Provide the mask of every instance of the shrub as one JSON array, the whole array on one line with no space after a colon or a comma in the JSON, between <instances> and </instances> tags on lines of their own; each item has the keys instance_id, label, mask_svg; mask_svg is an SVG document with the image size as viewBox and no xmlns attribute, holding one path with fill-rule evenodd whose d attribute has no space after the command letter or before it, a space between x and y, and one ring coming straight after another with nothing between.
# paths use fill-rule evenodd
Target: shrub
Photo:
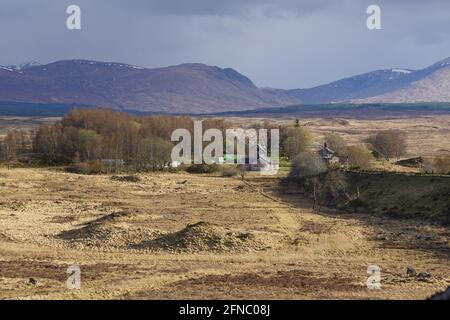
<instances>
[{"instance_id":1,"label":"shrub","mask_svg":"<svg viewBox=\"0 0 450 320\"><path fill-rule=\"evenodd\" d=\"M208 174L215 173L220 171L220 167L218 165L214 164L210 165L204 164L195 164L190 166L185 170L189 173L200 174Z\"/></svg>"},{"instance_id":2,"label":"shrub","mask_svg":"<svg viewBox=\"0 0 450 320\"><path fill-rule=\"evenodd\" d=\"M225 167L222 171L223 178L224 177L232 177L236 176L240 174L240 170L236 167Z\"/></svg>"},{"instance_id":3,"label":"shrub","mask_svg":"<svg viewBox=\"0 0 450 320\"><path fill-rule=\"evenodd\" d=\"M104 169L102 164L98 161L91 161L89 162L83 162L75 163L68 167L68 171L73 173L89 175L94 174L100 174L104 172Z\"/></svg>"},{"instance_id":4,"label":"shrub","mask_svg":"<svg viewBox=\"0 0 450 320\"><path fill-rule=\"evenodd\" d=\"M367 203L363 201L359 198L355 199L354 199L347 204L348 207L351 211L356 212L361 209L367 209L368 205Z\"/></svg>"},{"instance_id":5,"label":"shrub","mask_svg":"<svg viewBox=\"0 0 450 320\"><path fill-rule=\"evenodd\" d=\"M305 128L299 127L293 128L288 128L281 140L281 146L283 153L288 155L290 159L293 159L300 153L306 152L310 147L313 140L311 133Z\"/></svg>"},{"instance_id":6,"label":"shrub","mask_svg":"<svg viewBox=\"0 0 450 320\"><path fill-rule=\"evenodd\" d=\"M344 198L344 195L347 188L347 180L345 175L341 171L337 170L333 170L324 175L319 181L319 192L322 199L325 203L330 204L336 204L340 200Z\"/></svg>"},{"instance_id":7,"label":"shrub","mask_svg":"<svg viewBox=\"0 0 450 320\"><path fill-rule=\"evenodd\" d=\"M132 175L128 175L126 176L113 176L112 175L111 180L122 182L139 182L141 180L138 176Z\"/></svg>"},{"instance_id":8,"label":"shrub","mask_svg":"<svg viewBox=\"0 0 450 320\"><path fill-rule=\"evenodd\" d=\"M328 170L322 158L318 155L313 153L306 152L304 153L299 153L292 163L290 175L293 178L300 178L311 177L316 176Z\"/></svg>"},{"instance_id":9,"label":"shrub","mask_svg":"<svg viewBox=\"0 0 450 320\"><path fill-rule=\"evenodd\" d=\"M438 156L431 161L427 161L425 168L426 173L427 172L431 172L441 174L450 174L450 156Z\"/></svg>"},{"instance_id":10,"label":"shrub","mask_svg":"<svg viewBox=\"0 0 450 320\"><path fill-rule=\"evenodd\" d=\"M348 146L346 152L348 157L348 161L350 166L355 167L362 169L369 169L371 166L371 161L373 160L373 156L369 150L363 145L355 145L353 146Z\"/></svg>"}]
</instances>

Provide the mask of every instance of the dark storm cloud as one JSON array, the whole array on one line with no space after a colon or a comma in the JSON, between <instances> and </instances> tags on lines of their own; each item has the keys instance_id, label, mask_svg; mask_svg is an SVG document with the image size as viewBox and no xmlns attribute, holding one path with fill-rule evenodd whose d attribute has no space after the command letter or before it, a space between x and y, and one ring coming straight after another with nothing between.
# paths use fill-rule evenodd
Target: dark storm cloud
<instances>
[{"instance_id":1,"label":"dark storm cloud","mask_svg":"<svg viewBox=\"0 0 450 320\"><path fill-rule=\"evenodd\" d=\"M259 85L290 88L311 86L343 77L380 68L398 67L419 68L450 55L450 1L446 0L277 0L38 0L0 0L0 36L2 40L0 64L16 64L29 60L48 62L62 59L81 58L108 61L117 61L150 67L164 66L188 62L198 62L225 67L232 67L249 76ZM82 9L82 31L68 31L65 27L66 9L69 4L79 4ZM383 30L369 32L366 27L366 7L371 4L381 5Z\"/></svg>"}]
</instances>

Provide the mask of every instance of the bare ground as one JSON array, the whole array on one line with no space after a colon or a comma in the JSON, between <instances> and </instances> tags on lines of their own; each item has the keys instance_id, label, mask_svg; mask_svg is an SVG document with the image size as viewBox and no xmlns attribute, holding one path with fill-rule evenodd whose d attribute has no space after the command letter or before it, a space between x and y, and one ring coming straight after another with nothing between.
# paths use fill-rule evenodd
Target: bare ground
<instances>
[{"instance_id":1,"label":"bare ground","mask_svg":"<svg viewBox=\"0 0 450 320\"><path fill-rule=\"evenodd\" d=\"M0 169L0 298L11 299L216 299L220 298L243 299L423 299L450 285L449 227L412 220L397 220L361 214L344 214L324 208L313 213L310 203L299 195L279 186L277 179L252 176L246 184L238 179L184 174L145 174L137 183L116 181L107 176L83 176L42 169L20 169L9 171ZM82 289L73 291L66 288L67 267L74 264L81 267ZM374 264L382 269L382 290L368 290L366 284L368 266ZM430 275L424 277L408 276L405 271L408 266Z\"/></svg>"}]
</instances>

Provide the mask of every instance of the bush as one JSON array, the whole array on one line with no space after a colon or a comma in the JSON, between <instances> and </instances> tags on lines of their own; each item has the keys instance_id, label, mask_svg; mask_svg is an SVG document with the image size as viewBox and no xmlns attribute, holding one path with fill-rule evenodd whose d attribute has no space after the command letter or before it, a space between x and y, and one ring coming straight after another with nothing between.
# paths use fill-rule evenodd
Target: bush
<instances>
[{"instance_id":1,"label":"bush","mask_svg":"<svg viewBox=\"0 0 450 320\"><path fill-rule=\"evenodd\" d=\"M113 176L112 175L111 180L122 182L139 182L141 180L138 176L132 175L128 175L126 176Z\"/></svg>"},{"instance_id":2,"label":"bush","mask_svg":"<svg viewBox=\"0 0 450 320\"><path fill-rule=\"evenodd\" d=\"M431 161L427 161L425 168L426 173L427 172L431 172L441 174L450 174L450 156L438 156Z\"/></svg>"},{"instance_id":3,"label":"bush","mask_svg":"<svg viewBox=\"0 0 450 320\"><path fill-rule=\"evenodd\" d=\"M89 162L81 162L72 164L68 169L69 172L73 173L89 175L96 174L100 174L104 172L103 164L98 161L91 161Z\"/></svg>"},{"instance_id":4,"label":"bush","mask_svg":"<svg viewBox=\"0 0 450 320\"><path fill-rule=\"evenodd\" d=\"M187 169L187 167L183 165L176 167L172 167L170 166L167 171L170 173L178 173L182 171L186 171Z\"/></svg>"},{"instance_id":5,"label":"bush","mask_svg":"<svg viewBox=\"0 0 450 320\"><path fill-rule=\"evenodd\" d=\"M347 208L354 212L358 212L357 211L362 209L365 210L367 209L368 205L367 203L358 198L351 201L347 204Z\"/></svg>"},{"instance_id":6,"label":"bush","mask_svg":"<svg viewBox=\"0 0 450 320\"><path fill-rule=\"evenodd\" d=\"M324 175L319 181L319 192L322 199L325 203L330 204L335 204L344 198L345 193L347 188L347 180L345 175L341 171L337 170L333 170Z\"/></svg>"},{"instance_id":7,"label":"bush","mask_svg":"<svg viewBox=\"0 0 450 320\"><path fill-rule=\"evenodd\" d=\"M225 167L222 171L223 178L224 177L232 177L236 176L240 174L240 170L236 167Z\"/></svg>"},{"instance_id":8,"label":"bush","mask_svg":"<svg viewBox=\"0 0 450 320\"><path fill-rule=\"evenodd\" d=\"M185 170L189 173L200 174L208 174L215 173L220 171L220 167L216 164L209 165L205 164L199 164L201 165L195 164L190 166Z\"/></svg>"},{"instance_id":9,"label":"bush","mask_svg":"<svg viewBox=\"0 0 450 320\"><path fill-rule=\"evenodd\" d=\"M355 146L350 146L348 147L346 152L348 157L348 161L350 166L355 167L362 169L369 169L371 166L371 161L373 160L373 156L371 152L363 145L353 145Z\"/></svg>"},{"instance_id":10,"label":"bush","mask_svg":"<svg viewBox=\"0 0 450 320\"><path fill-rule=\"evenodd\" d=\"M319 155L312 153L304 152L306 153L299 153L292 163L290 175L293 178L298 178L313 177L327 171L327 167L323 160Z\"/></svg>"},{"instance_id":11,"label":"bush","mask_svg":"<svg viewBox=\"0 0 450 320\"><path fill-rule=\"evenodd\" d=\"M440 156L442 157L437 157L434 162L434 166L438 172L438 173L445 174L450 174L450 156Z\"/></svg>"},{"instance_id":12,"label":"bush","mask_svg":"<svg viewBox=\"0 0 450 320\"><path fill-rule=\"evenodd\" d=\"M293 128L288 128L286 133L284 139L281 140L281 146L283 153L288 155L290 159L293 159L300 153L306 152L309 148L313 140L311 133L305 128L299 127L295 127Z\"/></svg>"}]
</instances>

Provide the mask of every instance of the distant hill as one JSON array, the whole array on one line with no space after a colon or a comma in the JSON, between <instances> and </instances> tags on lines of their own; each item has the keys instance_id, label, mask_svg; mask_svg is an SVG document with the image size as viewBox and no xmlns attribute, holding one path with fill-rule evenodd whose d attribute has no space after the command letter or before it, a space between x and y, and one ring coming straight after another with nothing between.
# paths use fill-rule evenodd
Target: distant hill
<instances>
[{"instance_id":1,"label":"distant hill","mask_svg":"<svg viewBox=\"0 0 450 320\"><path fill-rule=\"evenodd\" d=\"M354 102L361 103L371 103L375 102L380 103L406 103L429 102L450 102L450 57L437 63L429 67L404 76L402 81L405 85L394 87L388 92L363 99L359 99Z\"/></svg>"},{"instance_id":2,"label":"distant hill","mask_svg":"<svg viewBox=\"0 0 450 320\"><path fill-rule=\"evenodd\" d=\"M324 85L308 89L299 89L289 90L289 93L305 103L337 103L342 102L365 103L406 103L429 102L450 102L450 58L438 62L429 67L419 70L414 70L398 68L384 70L380 70L340 80Z\"/></svg>"},{"instance_id":3,"label":"distant hill","mask_svg":"<svg viewBox=\"0 0 450 320\"><path fill-rule=\"evenodd\" d=\"M375 71L347 78L333 82L329 84L319 86L308 89L299 89L289 90L289 93L305 103L315 104L330 103L335 103L349 101L354 99L370 97L388 92L401 87L405 84L404 80L406 75L410 74L414 71L407 69L388 69Z\"/></svg>"},{"instance_id":4,"label":"distant hill","mask_svg":"<svg viewBox=\"0 0 450 320\"><path fill-rule=\"evenodd\" d=\"M45 105L88 106L109 108L118 110L147 113L199 114L242 111L302 104L323 104L346 103L364 104L369 103L385 103L450 102L450 57L421 70L397 68L375 71L355 76L312 88L287 90L256 87L250 79L231 68L222 68L200 64L186 64L161 68L151 69L120 63L111 63L83 60L68 60L42 65L36 62L29 62L18 66L0 67L0 102L26 103Z\"/></svg>"},{"instance_id":5,"label":"distant hill","mask_svg":"<svg viewBox=\"0 0 450 320\"><path fill-rule=\"evenodd\" d=\"M149 69L125 64L78 60L70 60L41 65L36 63L26 64L19 68L9 67L0 67L0 101L48 104L76 104L111 108L118 110L133 110L143 112L186 113L204 113L224 111L233 111L286 105L300 102L283 90L257 88L250 79L230 68L225 69L199 64L186 64L165 68Z\"/></svg>"}]
</instances>

